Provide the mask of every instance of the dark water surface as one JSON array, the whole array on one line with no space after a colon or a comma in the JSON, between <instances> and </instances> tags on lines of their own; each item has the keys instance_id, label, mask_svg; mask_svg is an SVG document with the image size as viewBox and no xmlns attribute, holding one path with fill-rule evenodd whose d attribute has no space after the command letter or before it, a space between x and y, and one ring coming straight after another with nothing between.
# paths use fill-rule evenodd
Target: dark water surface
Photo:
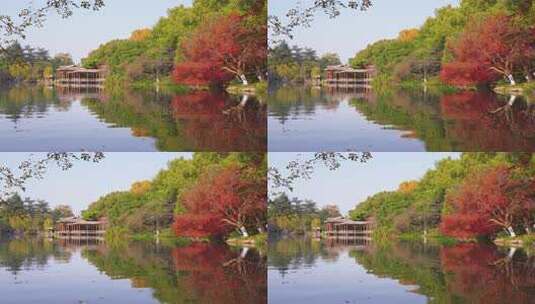
<instances>
[{"instance_id":1,"label":"dark water surface","mask_svg":"<svg viewBox=\"0 0 535 304\"><path fill-rule=\"evenodd\" d=\"M360 89L322 89L298 87L283 87L271 92L268 99L268 126L269 130L268 145L270 151L372 151L376 152L429 151L478 151L535 151L535 100L518 97L512 99L489 92L466 92L450 94L442 94L419 91L395 91L379 96L370 90Z\"/></svg>"},{"instance_id":2,"label":"dark water surface","mask_svg":"<svg viewBox=\"0 0 535 304\"><path fill-rule=\"evenodd\" d=\"M46 304L69 303L218 303L226 304L243 303L264 304L267 300L266 273L266 259L254 249L232 249L223 245L197 244L181 247L173 247L144 243L137 243L109 246L102 242L54 241L39 239L28 239L24 240L0 240L0 303L42 303Z\"/></svg>"},{"instance_id":3,"label":"dark water surface","mask_svg":"<svg viewBox=\"0 0 535 304\"><path fill-rule=\"evenodd\" d=\"M529 253L523 250L505 249L483 244L462 244L451 246L441 246L412 242L393 243L379 246L366 241L342 242L338 241L296 240L286 239L270 242L268 253L268 269L269 303L304 303L308 304L317 303L349 304L356 303L482 303L486 304L503 303L529 304L535 302L535 252Z\"/></svg>"},{"instance_id":4,"label":"dark water surface","mask_svg":"<svg viewBox=\"0 0 535 304\"><path fill-rule=\"evenodd\" d=\"M16 87L0 89L0 151L26 151L42 152L57 151L108 151L112 152L161 151L260 151L266 150L266 122L265 107L262 102L251 96L234 96L223 93L197 92L182 94L147 93L126 91L111 96L104 91L95 89L69 89L63 88L53 89L37 86L33 87Z\"/></svg>"}]
</instances>

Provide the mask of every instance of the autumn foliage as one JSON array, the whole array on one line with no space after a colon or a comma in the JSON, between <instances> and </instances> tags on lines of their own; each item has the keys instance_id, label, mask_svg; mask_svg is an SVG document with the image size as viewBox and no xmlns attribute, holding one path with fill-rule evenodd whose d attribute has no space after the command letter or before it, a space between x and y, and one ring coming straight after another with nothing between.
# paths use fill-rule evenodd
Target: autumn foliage
<instances>
[{"instance_id":1,"label":"autumn foliage","mask_svg":"<svg viewBox=\"0 0 535 304\"><path fill-rule=\"evenodd\" d=\"M449 194L446 198L446 203L452 207L454 212L443 217L441 228L443 233L455 237L466 238L482 236L491 236L504 229L514 236L514 227L522 225L529 229L533 224L531 215L535 209L534 191L533 182L515 178L510 168L499 166L479 173L466 179L456 192Z\"/></svg>"},{"instance_id":2,"label":"autumn foliage","mask_svg":"<svg viewBox=\"0 0 535 304\"><path fill-rule=\"evenodd\" d=\"M195 186L182 196L183 205L186 210L183 214L177 215L173 227L177 235L189 237L210 237L221 238L236 230L246 235L249 228L262 229L267 208L267 192L265 178L255 177L250 170L234 166L212 170L201 177Z\"/></svg>"},{"instance_id":3,"label":"autumn foliage","mask_svg":"<svg viewBox=\"0 0 535 304\"><path fill-rule=\"evenodd\" d=\"M267 33L265 27L259 26L251 26L245 17L234 13L209 21L198 29L189 40L185 41L182 45L183 60L175 66L174 77L177 82L192 85L200 85L223 86L234 78L240 78L243 82L247 81L247 75L255 74L260 77L267 57Z\"/></svg>"},{"instance_id":4,"label":"autumn foliage","mask_svg":"<svg viewBox=\"0 0 535 304\"><path fill-rule=\"evenodd\" d=\"M506 76L513 85L515 72L526 70L527 76L531 73L529 67L535 58L535 35L533 30L520 27L513 22L512 18L504 14L499 14L489 17L480 22L474 21L465 30L458 39L449 46L455 59L451 62L443 65L440 77L447 83L460 86L488 84Z\"/></svg>"}]
</instances>

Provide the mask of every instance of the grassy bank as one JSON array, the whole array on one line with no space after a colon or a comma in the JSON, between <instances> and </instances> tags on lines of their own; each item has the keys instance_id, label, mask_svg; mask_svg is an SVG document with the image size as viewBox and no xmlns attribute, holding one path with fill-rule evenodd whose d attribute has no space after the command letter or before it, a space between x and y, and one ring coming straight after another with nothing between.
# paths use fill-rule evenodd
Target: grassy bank
<instances>
[{"instance_id":1,"label":"grassy bank","mask_svg":"<svg viewBox=\"0 0 535 304\"><path fill-rule=\"evenodd\" d=\"M535 247L535 234L534 233L515 237L501 237L494 240L494 243L500 246L517 247L524 247L526 248L531 247Z\"/></svg>"},{"instance_id":2,"label":"grassy bank","mask_svg":"<svg viewBox=\"0 0 535 304\"><path fill-rule=\"evenodd\" d=\"M535 81L531 81L533 82L519 84L514 86L503 84L499 84L492 90L498 94L505 95L520 95L528 97L529 96L535 96Z\"/></svg>"},{"instance_id":3,"label":"grassy bank","mask_svg":"<svg viewBox=\"0 0 535 304\"><path fill-rule=\"evenodd\" d=\"M233 84L229 85L226 89L227 92L231 94L240 94L263 95L267 93L267 91L268 83L265 81L247 85L237 84Z\"/></svg>"},{"instance_id":4,"label":"grassy bank","mask_svg":"<svg viewBox=\"0 0 535 304\"><path fill-rule=\"evenodd\" d=\"M454 245L461 242L460 240L441 234L438 230L431 230L429 233L425 234L422 232L413 232L400 234L397 238L400 240L413 241L424 241L440 245L448 245L446 246Z\"/></svg>"},{"instance_id":5,"label":"grassy bank","mask_svg":"<svg viewBox=\"0 0 535 304\"><path fill-rule=\"evenodd\" d=\"M108 229L105 236L106 241L110 243L119 243L127 241L141 241L156 242L160 242L165 245L174 246L185 246L193 242L189 239L180 237L177 237L171 229L165 229L161 231L159 235L157 235L153 232L132 233L125 229L116 227Z\"/></svg>"},{"instance_id":6,"label":"grassy bank","mask_svg":"<svg viewBox=\"0 0 535 304\"><path fill-rule=\"evenodd\" d=\"M267 242L267 237L268 237L267 233L263 233L252 236L246 237L232 237L227 240L226 239L226 243L232 246L250 246L260 248L265 247Z\"/></svg>"}]
</instances>

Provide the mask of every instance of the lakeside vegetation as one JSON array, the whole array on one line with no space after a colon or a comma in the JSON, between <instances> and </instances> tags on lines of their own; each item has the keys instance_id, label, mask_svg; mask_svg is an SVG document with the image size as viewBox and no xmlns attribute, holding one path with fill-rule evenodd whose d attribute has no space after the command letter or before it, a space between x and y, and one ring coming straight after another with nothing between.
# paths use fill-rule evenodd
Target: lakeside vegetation
<instances>
[{"instance_id":1,"label":"lakeside vegetation","mask_svg":"<svg viewBox=\"0 0 535 304\"><path fill-rule=\"evenodd\" d=\"M14 194L6 198L0 200L0 236L5 235L31 235L44 234L47 230L52 228L59 219L73 216L72 209L67 205L59 205L53 208L50 207L48 202L41 200L34 200L30 198L24 198L23 200L19 194Z\"/></svg>"},{"instance_id":2,"label":"lakeside vegetation","mask_svg":"<svg viewBox=\"0 0 535 304\"><path fill-rule=\"evenodd\" d=\"M135 30L129 39L119 39L103 44L81 61L86 68L95 68L99 66L107 66L109 74L106 81L108 87L120 87L127 86L142 88L153 87L163 83L184 85L198 87L225 87L234 82L247 86L251 82L263 81L265 73L265 66L267 35L266 23L267 13L267 1L247 0L230 0L220 1L194 0L192 6L182 5L169 10L167 16L160 19L154 27Z\"/></svg>"},{"instance_id":3,"label":"lakeside vegetation","mask_svg":"<svg viewBox=\"0 0 535 304\"><path fill-rule=\"evenodd\" d=\"M83 218L89 220L107 216L110 225L107 233L110 238L146 237L174 236L190 238L198 240L222 240L237 236L246 237L264 233L266 224L265 214L266 206L266 157L264 153L195 153L193 159L178 159L170 162L167 169L159 172L153 180L134 183L129 191L113 192L102 197L82 212Z\"/></svg>"},{"instance_id":4,"label":"lakeside vegetation","mask_svg":"<svg viewBox=\"0 0 535 304\"><path fill-rule=\"evenodd\" d=\"M402 183L397 191L387 191L375 194L357 205L349 214L352 219L357 220L372 218L376 221L375 238L380 240L394 238L404 235L427 237L449 236L460 240L493 239L504 237L515 237L519 235L531 235L535 221L535 198L534 187L535 159L531 153L465 153L458 159L445 159L438 162L435 168L428 171L420 180Z\"/></svg>"},{"instance_id":5,"label":"lakeside vegetation","mask_svg":"<svg viewBox=\"0 0 535 304\"><path fill-rule=\"evenodd\" d=\"M319 208L315 202L310 200L301 200L297 198L290 199L284 192L275 198L268 201L268 217L269 231L270 235L301 235L311 233L313 229L321 227L327 218L338 217L342 215L336 205L327 205Z\"/></svg>"},{"instance_id":6,"label":"lakeside vegetation","mask_svg":"<svg viewBox=\"0 0 535 304\"><path fill-rule=\"evenodd\" d=\"M23 47L20 43L15 41L8 45L0 54L0 82L3 85L9 84L26 83L39 83L53 76L54 72L58 67L66 65L72 65L73 61L71 55L66 53L59 53L53 56L50 55L48 50L41 48L37 48L27 45Z\"/></svg>"},{"instance_id":7,"label":"lakeside vegetation","mask_svg":"<svg viewBox=\"0 0 535 304\"><path fill-rule=\"evenodd\" d=\"M285 84L310 84L312 80L321 75L326 67L332 65L337 65L341 64L338 54L332 53L327 53L319 56L315 50L305 47L303 48L296 45L291 46L284 40L269 49L268 54L268 67L269 81L270 85Z\"/></svg>"},{"instance_id":8,"label":"lakeside vegetation","mask_svg":"<svg viewBox=\"0 0 535 304\"><path fill-rule=\"evenodd\" d=\"M535 55L535 39L532 31L535 24L535 7L531 1L499 1L495 0L485 1L463 0L458 7L448 6L436 10L435 16L428 18L420 28L403 30L396 39L387 39L376 42L356 54L349 62L354 67L362 67L373 63L379 73L375 85L407 82L434 83L440 86L446 84L465 88L480 86L494 86L506 81L512 85L522 82L529 82L533 79Z\"/></svg>"}]
</instances>

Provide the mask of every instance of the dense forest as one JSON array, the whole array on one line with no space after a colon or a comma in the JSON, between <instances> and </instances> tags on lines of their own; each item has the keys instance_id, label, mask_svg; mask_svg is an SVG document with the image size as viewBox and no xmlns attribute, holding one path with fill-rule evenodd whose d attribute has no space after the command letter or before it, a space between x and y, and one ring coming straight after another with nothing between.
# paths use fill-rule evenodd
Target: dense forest
<instances>
[{"instance_id":1,"label":"dense forest","mask_svg":"<svg viewBox=\"0 0 535 304\"><path fill-rule=\"evenodd\" d=\"M296 45L290 47L288 43L284 40L269 49L268 54L268 71L270 84L287 83L310 83L311 80L320 75L325 68L330 65L337 65L341 64L339 56L334 53L327 53L319 56L315 50L307 47L303 48Z\"/></svg>"},{"instance_id":2,"label":"dense forest","mask_svg":"<svg viewBox=\"0 0 535 304\"><path fill-rule=\"evenodd\" d=\"M53 227L54 223L61 218L73 216L72 209L67 205L59 205L54 208L50 207L48 202L41 200L36 200L29 198L22 199L19 194L14 194L6 198L0 199L0 235L5 234L14 234L18 235L25 234L37 234L42 233Z\"/></svg>"},{"instance_id":3,"label":"dense forest","mask_svg":"<svg viewBox=\"0 0 535 304\"><path fill-rule=\"evenodd\" d=\"M23 47L17 42L13 42L0 53L0 83L5 84L20 82L28 82L35 83L51 77L56 69L60 66L74 64L71 55L66 53L59 53L52 57L46 49L40 48L35 48L28 45Z\"/></svg>"},{"instance_id":4,"label":"dense forest","mask_svg":"<svg viewBox=\"0 0 535 304\"><path fill-rule=\"evenodd\" d=\"M130 190L111 193L92 203L81 215L87 220L107 217L111 227L107 230L110 236L116 235L122 237L126 236L145 235L152 236L166 231L170 233L172 228L176 235L184 237L223 239L232 235L251 236L265 231L266 192L266 156L262 153L195 153L192 160L181 158L170 162L167 169L159 172L153 180L134 183Z\"/></svg>"},{"instance_id":5,"label":"dense forest","mask_svg":"<svg viewBox=\"0 0 535 304\"><path fill-rule=\"evenodd\" d=\"M301 200L297 198L290 199L284 192L275 198L268 201L268 219L270 234L292 234L297 235L309 233L315 228L321 227L327 218L342 216L336 205L327 205L319 208L315 202L310 200Z\"/></svg>"},{"instance_id":6,"label":"dense forest","mask_svg":"<svg viewBox=\"0 0 535 304\"><path fill-rule=\"evenodd\" d=\"M376 221L377 227L375 233L378 238L387 238L394 235L438 231L443 234L462 239L481 238L495 238L502 235L511 236L531 233L535 220L535 157L530 153L465 153L458 159L448 158L440 161L419 180L402 183L397 190L378 193L358 204L350 213L350 217L355 220L360 220L372 218Z\"/></svg>"},{"instance_id":7,"label":"dense forest","mask_svg":"<svg viewBox=\"0 0 535 304\"><path fill-rule=\"evenodd\" d=\"M167 16L162 18L151 28L140 29L133 32L130 38L114 40L102 45L82 60L84 67L93 68L103 65L107 66L110 74L107 80L109 85L151 86L155 82L171 82L171 77L179 84L199 86L225 86L234 81L247 85L252 81L262 81L265 76L267 33L266 23L267 13L267 0L227 0L223 1L195 0L191 6L180 6L170 9Z\"/></svg>"},{"instance_id":8,"label":"dense forest","mask_svg":"<svg viewBox=\"0 0 535 304\"><path fill-rule=\"evenodd\" d=\"M493 84L502 80L508 83L530 82L535 71L535 37L533 33L535 24L535 7L532 0L462 0L458 7L448 6L438 9L435 16L429 18L419 29L410 29L402 31L397 38L378 41L359 52L350 61L352 66L361 67L370 64L375 65L379 72L378 81L386 82L427 81L439 79L446 83L457 86L477 86Z\"/></svg>"}]
</instances>

